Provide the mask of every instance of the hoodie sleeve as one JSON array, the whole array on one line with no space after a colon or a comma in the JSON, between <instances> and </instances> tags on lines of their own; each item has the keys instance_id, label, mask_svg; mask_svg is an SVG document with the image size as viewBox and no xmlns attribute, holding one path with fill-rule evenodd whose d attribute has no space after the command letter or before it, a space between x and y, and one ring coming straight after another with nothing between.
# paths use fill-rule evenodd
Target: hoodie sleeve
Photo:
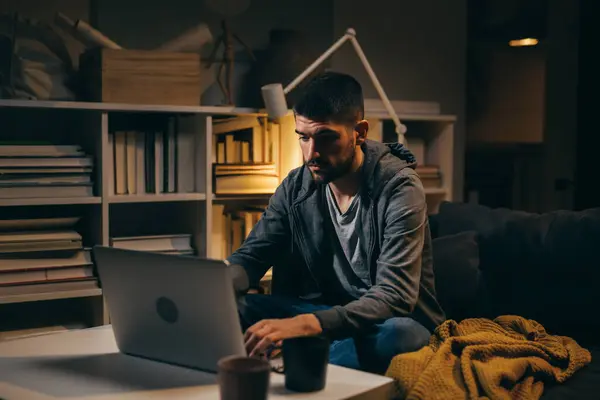
<instances>
[{"instance_id":1,"label":"hoodie sleeve","mask_svg":"<svg viewBox=\"0 0 600 400\"><path fill-rule=\"evenodd\" d=\"M421 265L427 218L427 210L424 190L420 181L412 169L408 169L408 174L405 169L388 185L392 185L385 210L382 247L377 262L376 282L363 297L342 306L338 306L315 313L326 335L334 339L350 336L374 324L381 323L390 318L411 316L418 299L421 274Z\"/></svg>"},{"instance_id":2,"label":"hoodie sleeve","mask_svg":"<svg viewBox=\"0 0 600 400\"><path fill-rule=\"evenodd\" d=\"M287 194L289 181L287 177L277 189L274 195L270 198L268 206L243 243L226 261L234 267L234 280L244 282L245 288L239 285L236 286L236 291L246 290L250 288L259 288L260 280L272 265L276 264L276 257L284 252L280 251L287 246L290 240L290 233L287 202ZM245 272L247 277L239 276Z\"/></svg>"}]
</instances>

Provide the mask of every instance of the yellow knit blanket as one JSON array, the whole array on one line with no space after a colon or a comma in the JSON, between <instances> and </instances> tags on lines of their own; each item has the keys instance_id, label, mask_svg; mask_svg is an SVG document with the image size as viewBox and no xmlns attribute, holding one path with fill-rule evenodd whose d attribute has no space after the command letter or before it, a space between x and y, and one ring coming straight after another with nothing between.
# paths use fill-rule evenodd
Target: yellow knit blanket
<instances>
[{"instance_id":1,"label":"yellow knit blanket","mask_svg":"<svg viewBox=\"0 0 600 400\"><path fill-rule=\"evenodd\" d=\"M545 381L561 383L565 381L581 368L591 362L591 353L569 337L551 335L546 332L543 326L535 321L516 316L502 316L493 320L485 319L466 319L459 323L453 320L447 320L438 327L430 339L429 345L416 352L398 355L392 361L385 375L396 379L397 398L434 400L439 399L538 399L543 393Z\"/></svg>"}]
</instances>

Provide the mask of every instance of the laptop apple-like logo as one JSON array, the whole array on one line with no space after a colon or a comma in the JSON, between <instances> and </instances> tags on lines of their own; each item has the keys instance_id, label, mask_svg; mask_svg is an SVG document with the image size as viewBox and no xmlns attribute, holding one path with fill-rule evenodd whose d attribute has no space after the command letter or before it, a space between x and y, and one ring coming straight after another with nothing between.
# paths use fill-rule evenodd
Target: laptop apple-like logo
<instances>
[{"instance_id":1,"label":"laptop apple-like logo","mask_svg":"<svg viewBox=\"0 0 600 400\"><path fill-rule=\"evenodd\" d=\"M168 323L175 323L178 319L178 309L175 303L170 299L166 297L159 297L156 302L156 310L161 319Z\"/></svg>"}]
</instances>

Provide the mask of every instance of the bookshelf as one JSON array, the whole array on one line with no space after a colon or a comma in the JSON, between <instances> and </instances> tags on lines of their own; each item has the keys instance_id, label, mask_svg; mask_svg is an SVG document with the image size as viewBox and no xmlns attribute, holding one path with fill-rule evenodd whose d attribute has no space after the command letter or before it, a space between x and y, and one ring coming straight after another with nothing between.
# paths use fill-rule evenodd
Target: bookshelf
<instances>
[{"instance_id":1,"label":"bookshelf","mask_svg":"<svg viewBox=\"0 0 600 400\"><path fill-rule=\"evenodd\" d=\"M214 173L213 166L217 158L219 136L244 127L235 121L244 119L258 122L258 127L273 136L274 157L268 161L274 163L280 182L289 171L302 163L302 157L294 131L294 122L291 114L277 124L268 122L262 110L245 108L202 106L167 106L100 103L12 100L0 100L0 141L7 142L14 140L42 140L60 144L78 145L93 158L93 195L82 197L37 197L13 199L0 198L0 219L11 219L15 215L45 217L77 215L82 218L77 227L86 248L95 245L111 245L119 238L186 234L191 236L191 246L199 257L226 255L222 250L215 251L216 241L215 231L220 213L249 209L256 214L268 203L270 193L213 194ZM185 192L176 191L165 193L159 190L149 193L137 186L134 194L129 186L126 194L116 190L114 154L115 133L123 131L148 131L149 127L166 125L168 120L177 120L179 137L186 137L191 144L188 163L178 169L191 171L192 177ZM40 285L37 289L18 293L3 293L0 285L0 320L28 313L34 316L51 311L47 303L56 303L55 310L76 309L76 316L90 326L104 324L110 321L102 297L101 286L85 289L45 289ZM424 140L422 152L427 164L438 165L443 177L441 187L426 189L433 206L440 199L450 200L452 195L453 116L435 115L399 115L409 128L407 137L413 135ZM384 114L368 114L371 125L371 139L392 140L393 126ZM222 120L233 121L225 128ZM2 310L10 306L17 307L12 311ZM22 328L36 328L28 325Z\"/></svg>"},{"instance_id":2,"label":"bookshelf","mask_svg":"<svg viewBox=\"0 0 600 400\"><path fill-rule=\"evenodd\" d=\"M81 234L84 247L89 248L95 245L113 245L120 238L140 236L188 234L191 238L191 246L199 256L208 256L213 201L217 203L261 202L268 201L268 195L234 196L214 196L212 188L213 132L213 118L227 116L259 118L267 116L257 110L231 107L191 107L75 102L0 100L0 140L4 144L27 142L44 142L55 145L77 145L93 159L93 196L56 197L45 193L39 197L13 198L0 198L0 219L54 218L58 216L77 216L81 219L74 229ZM116 132L124 130L146 131L149 125L160 124L169 119L178 121L179 135L187 137L192 145L189 164L183 167L192 171L192 189L185 192L138 192L131 194L120 194L115 191L114 149L112 141ZM0 330L36 329L41 322L47 325L65 325L82 322L85 326L105 324L109 319L102 297L101 285L89 288L81 288L68 282L53 284L25 283L0 286L0 320L4 321ZM65 314L65 310L72 310L69 315L54 319L41 316Z\"/></svg>"}]
</instances>

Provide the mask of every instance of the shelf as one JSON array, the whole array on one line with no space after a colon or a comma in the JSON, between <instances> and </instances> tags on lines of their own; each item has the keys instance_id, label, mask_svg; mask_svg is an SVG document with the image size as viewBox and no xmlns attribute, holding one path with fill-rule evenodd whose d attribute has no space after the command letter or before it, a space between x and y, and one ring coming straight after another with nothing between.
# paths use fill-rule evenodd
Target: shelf
<instances>
[{"instance_id":1,"label":"shelf","mask_svg":"<svg viewBox=\"0 0 600 400\"><path fill-rule=\"evenodd\" d=\"M0 206L24 206L47 205L65 205L88 204L101 204L101 197L70 197L68 198L16 198L14 199L10 198L0 199Z\"/></svg>"},{"instance_id":2,"label":"shelf","mask_svg":"<svg viewBox=\"0 0 600 400\"><path fill-rule=\"evenodd\" d=\"M397 114L400 121L413 121L436 122L456 122L456 115L431 114ZM365 117L368 121L368 119L383 119L390 120L392 119L387 112L372 112L370 113L365 113Z\"/></svg>"},{"instance_id":3,"label":"shelf","mask_svg":"<svg viewBox=\"0 0 600 400\"><path fill-rule=\"evenodd\" d=\"M213 195L213 202L236 201L252 201L256 200L261 201L268 201L273 195L273 193L267 193L263 194L254 194L232 195Z\"/></svg>"},{"instance_id":4,"label":"shelf","mask_svg":"<svg viewBox=\"0 0 600 400\"><path fill-rule=\"evenodd\" d=\"M111 103L93 102L63 101L18 100L14 99L0 99L0 107L28 108L49 109L84 110L110 111L117 112L142 112L165 113L195 114L218 115L247 115L266 116L265 113L253 108L242 108L226 106L190 106L138 104Z\"/></svg>"},{"instance_id":5,"label":"shelf","mask_svg":"<svg viewBox=\"0 0 600 400\"><path fill-rule=\"evenodd\" d=\"M92 289L80 289L64 290L34 293L27 293L10 295L0 296L0 304L20 303L38 301L54 300L63 299L77 298L101 296L103 291L99 288L94 288Z\"/></svg>"},{"instance_id":6,"label":"shelf","mask_svg":"<svg viewBox=\"0 0 600 400\"><path fill-rule=\"evenodd\" d=\"M165 194L155 194L133 195L114 195L109 197L109 203L113 204L128 203L139 203L162 202L194 201L202 201L207 199L204 193L167 193Z\"/></svg>"}]
</instances>

